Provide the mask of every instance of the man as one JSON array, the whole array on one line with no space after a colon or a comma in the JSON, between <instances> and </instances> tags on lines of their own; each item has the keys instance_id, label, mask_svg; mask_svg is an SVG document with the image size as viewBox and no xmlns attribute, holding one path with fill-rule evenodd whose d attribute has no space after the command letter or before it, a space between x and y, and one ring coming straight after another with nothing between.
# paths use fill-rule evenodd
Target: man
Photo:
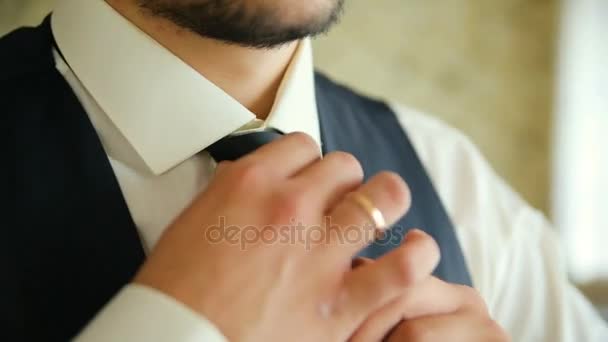
<instances>
[{"instance_id":1,"label":"man","mask_svg":"<svg viewBox=\"0 0 608 342\"><path fill-rule=\"evenodd\" d=\"M18 279L12 289L13 321L21 339L64 340L76 336L83 341L116 340L281 340L506 341L504 330L516 341L602 341L607 335L605 325L591 307L568 282L551 229L542 216L530 208L495 175L472 145L456 131L422 114L360 96L313 72L308 37L326 31L337 18L343 2L336 0L218 0L60 0L52 15L39 28L16 31L1 40L3 109L15 121L18 229L6 232L12 257L8 279ZM289 225L288 231L321 232L323 239L279 245L245 237L248 226L274 233ZM368 225L379 229L395 225L369 247ZM356 254L376 260L363 259L350 271L350 257ZM412 196L410 212L402 218L409 201L404 178ZM345 233L360 232L359 239L344 239ZM240 234L236 249L228 232ZM222 233L216 242L211 232Z\"/></svg>"}]
</instances>

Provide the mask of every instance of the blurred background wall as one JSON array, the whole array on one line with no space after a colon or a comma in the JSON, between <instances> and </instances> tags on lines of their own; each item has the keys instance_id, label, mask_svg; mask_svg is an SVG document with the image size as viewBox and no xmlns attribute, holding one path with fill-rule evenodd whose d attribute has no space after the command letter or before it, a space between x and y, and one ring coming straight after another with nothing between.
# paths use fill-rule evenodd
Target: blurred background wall
<instances>
[{"instance_id":1,"label":"blurred background wall","mask_svg":"<svg viewBox=\"0 0 608 342\"><path fill-rule=\"evenodd\" d=\"M562 18L560 26L555 108L554 112L552 186L552 219L561 232L571 277L584 288L588 295L604 308L605 317L608 318L608 250L605 246L608 239L608 134L608 64L608 45L605 40L608 29L608 0L562 0Z\"/></svg>"}]
</instances>

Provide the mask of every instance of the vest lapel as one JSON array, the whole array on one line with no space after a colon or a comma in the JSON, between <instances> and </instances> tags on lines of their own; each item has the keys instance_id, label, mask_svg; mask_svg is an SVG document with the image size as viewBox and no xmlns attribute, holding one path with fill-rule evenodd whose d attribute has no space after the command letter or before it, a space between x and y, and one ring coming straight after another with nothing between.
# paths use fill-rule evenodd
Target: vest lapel
<instances>
[{"instance_id":1,"label":"vest lapel","mask_svg":"<svg viewBox=\"0 0 608 342\"><path fill-rule=\"evenodd\" d=\"M28 38L21 40L26 44L33 44L35 33L37 41L44 42L41 51L45 51L37 65L41 71L24 78L16 88L28 89L15 92L24 98L14 100L17 107L12 110L25 114L17 117L17 181L18 187L17 206L22 229L18 232L21 246L18 267L23 286L21 300L26 323L32 329L24 336L40 336L47 340L66 340L76 334L121 287L128 283L145 258L137 232L106 154L87 115L69 86L55 68L52 53L49 19Z\"/></svg>"},{"instance_id":2,"label":"vest lapel","mask_svg":"<svg viewBox=\"0 0 608 342\"><path fill-rule=\"evenodd\" d=\"M407 136L394 114L385 104L359 96L344 88L336 85L321 75L316 75L316 92L324 154L336 150L350 152L360 160L367 178L383 170L393 171L401 175L409 185L412 195L412 206L407 215L394 225L384 239L377 241L361 252L361 256L376 258L388 252L400 244L407 231L413 228L420 228L434 237L440 247L442 258L435 272L438 277L450 282L471 285L471 279L452 224L425 170Z\"/></svg>"}]
</instances>

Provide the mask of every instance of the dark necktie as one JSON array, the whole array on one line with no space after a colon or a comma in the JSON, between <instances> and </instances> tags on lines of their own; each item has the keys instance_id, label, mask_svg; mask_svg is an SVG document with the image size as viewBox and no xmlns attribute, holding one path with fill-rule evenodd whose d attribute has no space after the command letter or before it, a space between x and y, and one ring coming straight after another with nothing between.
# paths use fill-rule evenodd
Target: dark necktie
<instances>
[{"instance_id":1,"label":"dark necktie","mask_svg":"<svg viewBox=\"0 0 608 342\"><path fill-rule=\"evenodd\" d=\"M237 134L225 137L210 146L206 149L216 162L227 161L233 161L238 159L245 155L254 151L258 148L282 136L282 133L276 130L268 129L270 130L258 131L241 134Z\"/></svg>"}]
</instances>

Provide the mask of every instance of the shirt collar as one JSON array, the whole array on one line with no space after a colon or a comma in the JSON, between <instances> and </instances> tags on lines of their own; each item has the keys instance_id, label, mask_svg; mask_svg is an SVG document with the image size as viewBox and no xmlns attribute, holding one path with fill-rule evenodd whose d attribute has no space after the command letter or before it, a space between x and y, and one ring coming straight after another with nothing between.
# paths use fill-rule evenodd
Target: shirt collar
<instances>
[{"instance_id":1,"label":"shirt collar","mask_svg":"<svg viewBox=\"0 0 608 342\"><path fill-rule=\"evenodd\" d=\"M161 174L174 167L223 137L255 122L255 115L123 17L103 0L60 0L53 13L52 28L57 44L70 67L88 92L153 173ZM286 72L270 114L263 126L277 129L285 133L298 131L307 133L320 143L319 125L315 98L313 65L310 42L306 39L301 42Z\"/></svg>"}]
</instances>

